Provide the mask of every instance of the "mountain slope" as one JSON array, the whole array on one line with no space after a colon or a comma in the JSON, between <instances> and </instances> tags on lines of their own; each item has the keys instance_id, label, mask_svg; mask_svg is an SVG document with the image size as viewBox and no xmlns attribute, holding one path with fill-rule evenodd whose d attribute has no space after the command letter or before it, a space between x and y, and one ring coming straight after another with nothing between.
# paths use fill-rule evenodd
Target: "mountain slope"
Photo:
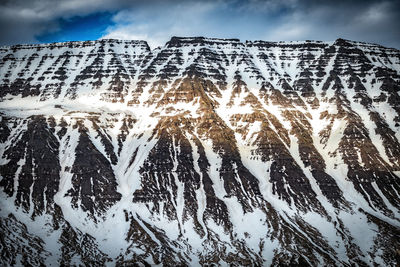
<instances>
[{"instance_id":1,"label":"mountain slope","mask_svg":"<svg viewBox=\"0 0 400 267\"><path fill-rule=\"evenodd\" d=\"M1 120L0 149L2 254L1 262L6 265L22 263L108 265L121 264L206 265L211 263L241 265L395 265L400 236L400 51L376 45L339 39L334 42L241 42L235 39L189 38L173 37L164 47L151 50L144 41L104 40L4 47L0 49L0 104ZM23 238L30 243L18 246L12 241Z\"/></svg>"}]
</instances>

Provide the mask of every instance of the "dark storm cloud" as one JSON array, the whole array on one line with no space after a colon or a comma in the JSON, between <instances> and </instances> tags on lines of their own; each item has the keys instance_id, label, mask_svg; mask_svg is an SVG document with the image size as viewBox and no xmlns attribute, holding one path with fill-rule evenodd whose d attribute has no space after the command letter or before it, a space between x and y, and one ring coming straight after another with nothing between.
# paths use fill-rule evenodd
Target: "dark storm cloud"
<instances>
[{"instance_id":1,"label":"dark storm cloud","mask_svg":"<svg viewBox=\"0 0 400 267\"><path fill-rule=\"evenodd\" d=\"M76 18L88 16L95 13L104 13L111 12L112 16L110 24L102 34L104 38L146 39L153 46L164 44L172 35L190 36L199 35L218 37L236 37L241 39L286 40L302 40L306 39L327 40L334 40L339 37L356 40L379 43L388 46L400 48L400 12L400 1L391 0L383 1L374 0L338 1L327 1L309 0L305 1L293 0L284 1L274 0L263 1L259 0L241 1L237 0L197 1L186 1L182 0L170 1L153 0L143 1L113 0L60 0L56 1L48 0L35 0L31 1L18 0L0 2L0 44L5 44L38 42L37 37L49 34L49 38L62 35L64 26L59 23L61 19L65 21L72 17ZM77 34L76 39L82 38ZM79 32L79 26L75 31Z\"/></svg>"},{"instance_id":2,"label":"dark storm cloud","mask_svg":"<svg viewBox=\"0 0 400 267\"><path fill-rule=\"evenodd\" d=\"M268 34L269 39L276 35L280 39L313 39L332 40L341 37L349 39L379 43L389 46L400 48L400 27L396 26L400 24L400 1L374 1L370 0L348 1L343 0L337 1L308 1L300 1L295 4L292 9L283 16L281 22L276 29Z\"/></svg>"}]
</instances>

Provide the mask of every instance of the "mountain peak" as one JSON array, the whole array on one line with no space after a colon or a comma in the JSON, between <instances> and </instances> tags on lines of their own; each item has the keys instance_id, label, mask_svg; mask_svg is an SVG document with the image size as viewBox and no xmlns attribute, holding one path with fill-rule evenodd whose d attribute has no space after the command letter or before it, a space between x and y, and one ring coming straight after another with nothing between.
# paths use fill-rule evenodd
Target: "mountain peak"
<instances>
[{"instance_id":1,"label":"mountain peak","mask_svg":"<svg viewBox=\"0 0 400 267\"><path fill-rule=\"evenodd\" d=\"M215 38L209 38L198 36L200 37L178 37L174 36L168 41L166 45L169 46L177 46L191 44L198 44L202 45L207 44L225 44L229 43L234 44L239 44L241 40L237 39L233 39Z\"/></svg>"}]
</instances>

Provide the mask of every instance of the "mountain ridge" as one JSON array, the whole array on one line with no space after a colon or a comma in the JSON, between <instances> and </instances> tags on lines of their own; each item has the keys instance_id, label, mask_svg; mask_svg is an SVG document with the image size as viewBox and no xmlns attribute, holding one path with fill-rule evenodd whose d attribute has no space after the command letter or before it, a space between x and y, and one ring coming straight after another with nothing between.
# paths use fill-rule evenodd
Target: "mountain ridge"
<instances>
[{"instance_id":1,"label":"mountain ridge","mask_svg":"<svg viewBox=\"0 0 400 267\"><path fill-rule=\"evenodd\" d=\"M226 38L212 37L196 36L188 37L176 36L172 36L170 40L166 42L164 46L166 46L169 42L173 41L192 40L203 40L228 42L233 41L238 43L247 44L263 43L278 44L303 44L307 43L326 44L332 45L334 43L342 42L347 42L355 44L359 43L360 44L382 47L387 49L400 50L394 47L388 47L381 45L377 43L360 41L355 41L339 37L333 41L312 40L310 39L305 40L289 41L271 41L258 39L252 40L246 40L242 42L240 39L234 38ZM0 49L15 48L29 48L58 46L63 46L83 43L86 44L92 44L98 42L135 43L144 43L148 45L147 41L143 40L129 39L121 39L105 38L103 39L91 40L79 41L81 40L70 41L66 41L43 43L32 43L20 44L6 45L0 46ZM159 46L149 50L161 48L163 46Z\"/></svg>"}]
</instances>

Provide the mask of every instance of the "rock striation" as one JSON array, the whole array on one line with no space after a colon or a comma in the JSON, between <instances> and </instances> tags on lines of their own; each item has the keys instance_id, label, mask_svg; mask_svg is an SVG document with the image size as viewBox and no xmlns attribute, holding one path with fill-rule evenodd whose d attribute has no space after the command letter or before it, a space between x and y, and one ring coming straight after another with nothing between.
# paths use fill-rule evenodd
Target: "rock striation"
<instances>
[{"instance_id":1,"label":"rock striation","mask_svg":"<svg viewBox=\"0 0 400 267\"><path fill-rule=\"evenodd\" d=\"M174 37L162 47L151 50L145 41L106 40L0 47L0 265L77 265L102 266L106 265L137 266L159 265L206 266L215 265L330 266L377 265L396 266L400 242L400 51L378 45L339 39L335 41L274 42L196 37Z\"/></svg>"}]
</instances>

